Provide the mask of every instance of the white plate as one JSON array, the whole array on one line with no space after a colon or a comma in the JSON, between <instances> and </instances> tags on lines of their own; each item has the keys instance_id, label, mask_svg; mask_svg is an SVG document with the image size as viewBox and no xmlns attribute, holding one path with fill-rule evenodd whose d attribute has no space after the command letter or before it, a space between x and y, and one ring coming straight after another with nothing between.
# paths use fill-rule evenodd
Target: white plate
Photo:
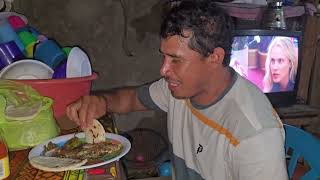
<instances>
[{"instance_id":1,"label":"white plate","mask_svg":"<svg viewBox=\"0 0 320 180\"><path fill-rule=\"evenodd\" d=\"M67 61L66 74L67 78L83 77L92 75L92 70L89 58L87 54L81 49L78 47L73 47L70 52L68 56Z\"/></svg>"},{"instance_id":2,"label":"white plate","mask_svg":"<svg viewBox=\"0 0 320 180\"><path fill-rule=\"evenodd\" d=\"M54 72L50 67L43 63L37 60L29 59L22 59L24 60L19 60L12 63L3 68L0 72L0 79L51 79Z\"/></svg>"},{"instance_id":3,"label":"white plate","mask_svg":"<svg viewBox=\"0 0 320 180\"><path fill-rule=\"evenodd\" d=\"M129 140L122 136L115 134L110 133L106 133L106 138L112 139L120 142L123 146L121 153L115 157L106 161L90 165L84 165L74 169L86 169L101 166L112 162L118 160L126 154L128 153L131 147L131 142L130 144ZM72 133L74 134L70 134L57 137L47 141L33 148L29 153L28 158L29 160L34 157L39 156L43 152L44 148L44 146L51 142L62 146L66 141L74 137L75 136L79 138L83 138L85 137L84 133Z\"/></svg>"}]
</instances>

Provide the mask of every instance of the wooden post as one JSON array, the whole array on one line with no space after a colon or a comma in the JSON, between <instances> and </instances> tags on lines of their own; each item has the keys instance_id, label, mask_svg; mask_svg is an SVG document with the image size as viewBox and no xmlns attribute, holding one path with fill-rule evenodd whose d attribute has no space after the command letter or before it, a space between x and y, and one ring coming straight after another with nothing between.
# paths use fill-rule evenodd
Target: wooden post
<instances>
[{"instance_id":1,"label":"wooden post","mask_svg":"<svg viewBox=\"0 0 320 180\"><path fill-rule=\"evenodd\" d=\"M307 16L306 23L304 31L304 39L302 47L301 70L299 83L298 90L298 97L307 102L308 100L308 93L309 91L311 74L315 59L316 50L317 44L317 37L319 33L320 28L319 25L318 17L316 16Z\"/></svg>"},{"instance_id":2,"label":"wooden post","mask_svg":"<svg viewBox=\"0 0 320 180\"><path fill-rule=\"evenodd\" d=\"M320 108L320 67L320 26L320 17L318 14L317 19L317 28L316 26L317 32L317 36L314 38L317 40L316 43L316 49L314 61L313 65L313 69L310 82L309 99L309 104Z\"/></svg>"}]
</instances>

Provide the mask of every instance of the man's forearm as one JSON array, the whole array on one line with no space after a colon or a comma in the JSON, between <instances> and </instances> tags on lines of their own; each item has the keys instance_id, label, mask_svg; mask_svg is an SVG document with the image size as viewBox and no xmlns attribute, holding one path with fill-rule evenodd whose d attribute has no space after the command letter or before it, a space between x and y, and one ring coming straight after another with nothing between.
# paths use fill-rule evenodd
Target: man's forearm
<instances>
[{"instance_id":1,"label":"man's forearm","mask_svg":"<svg viewBox=\"0 0 320 180\"><path fill-rule=\"evenodd\" d=\"M112 112L121 114L135 111L139 111L146 110L146 109L140 102L137 96L136 89L136 87L128 87L124 88L119 88L110 90L102 94L102 95L105 99L107 103L107 112Z\"/></svg>"}]
</instances>

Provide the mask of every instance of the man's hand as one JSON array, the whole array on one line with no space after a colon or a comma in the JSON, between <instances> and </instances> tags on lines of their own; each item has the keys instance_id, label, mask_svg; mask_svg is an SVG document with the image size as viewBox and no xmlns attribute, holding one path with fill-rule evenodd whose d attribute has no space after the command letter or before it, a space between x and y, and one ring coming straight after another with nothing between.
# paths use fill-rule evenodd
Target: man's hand
<instances>
[{"instance_id":1,"label":"man's hand","mask_svg":"<svg viewBox=\"0 0 320 180\"><path fill-rule=\"evenodd\" d=\"M73 103L67 106L66 113L69 119L75 122L83 129L87 128L88 126L92 124L93 119L97 119L106 114L107 110L107 103L106 99L102 96L84 96L79 99Z\"/></svg>"}]
</instances>

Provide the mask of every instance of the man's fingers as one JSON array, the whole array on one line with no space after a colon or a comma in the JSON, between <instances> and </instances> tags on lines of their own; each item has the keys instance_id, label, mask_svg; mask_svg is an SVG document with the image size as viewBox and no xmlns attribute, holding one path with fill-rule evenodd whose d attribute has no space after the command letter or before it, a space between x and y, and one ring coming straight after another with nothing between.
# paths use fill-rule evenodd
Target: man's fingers
<instances>
[{"instance_id":1,"label":"man's fingers","mask_svg":"<svg viewBox=\"0 0 320 180\"><path fill-rule=\"evenodd\" d=\"M77 102L70 104L67 108L67 109L66 113L69 119L75 122L79 125L80 125L80 121L78 113L79 108L80 110L81 105L81 101L77 101Z\"/></svg>"},{"instance_id":2,"label":"man's fingers","mask_svg":"<svg viewBox=\"0 0 320 180\"><path fill-rule=\"evenodd\" d=\"M90 97L86 96L83 96L81 99L82 102L81 105L80 109L78 113L79 115L79 119L82 129L85 128L87 128L87 116L86 116L89 111L89 109L88 111L90 101Z\"/></svg>"},{"instance_id":3,"label":"man's fingers","mask_svg":"<svg viewBox=\"0 0 320 180\"><path fill-rule=\"evenodd\" d=\"M93 106L91 106L89 111L87 112L86 121L86 126L88 127L92 124L93 120L94 119L98 118L94 116L96 116L96 105Z\"/></svg>"},{"instance_id":4,"label":"man's fingers","mask_svg":"<svg viewBox=\"0 0 320 180\"><path fill-rule=\"evenodd\" d=\"M105 114L105 106L106 102L102 99L96 96L84 96L79 99L79 100L72 104L68 106L66 113L67 113L68 117L79 125L83 129L84 129L91 125L93 121L93 119L99 118L101 116Z\"/></svg>"}]
</instances>

